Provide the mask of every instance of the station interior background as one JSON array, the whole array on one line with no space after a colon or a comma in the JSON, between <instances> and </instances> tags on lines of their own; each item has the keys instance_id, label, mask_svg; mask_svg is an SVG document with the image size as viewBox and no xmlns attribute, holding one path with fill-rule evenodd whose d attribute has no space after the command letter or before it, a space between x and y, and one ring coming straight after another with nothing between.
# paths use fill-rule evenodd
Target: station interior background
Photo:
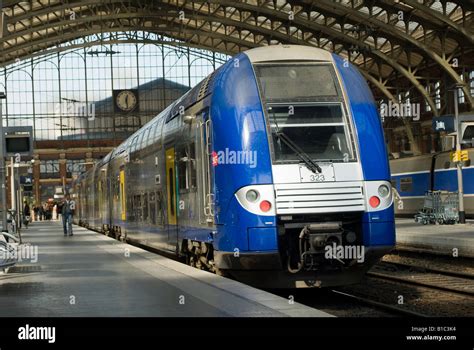
<instances>
[{"instance_id":1,"label":"station interior background","mask_svg":"<svg viewBox=\"0 0 474 350\"><path fill-rule=\"evenodd\" d=\"M462 29L474 21L470 6L458 1L431 1L429 12L419 10L412 1L390 4L386 1L375 1L371 6L359 0L338 4L324 1L264 1L220 2L199 3L182 1L145 2L69 2L65 5L55 0L42 1L3 1L4 24L0 70L0 91L5 91L7 98L2 105L4 126L32 126L34 131L34 158L25 160L33 165L25 170L34 178L31 203L40 203L52 198L68 186L75 177L109 152L117 145L236 53L255 46L274 44L304 44L317 46L337 53L359 67L369 82L378 104L395 101L420 105L420 119L384 118L384 127L390 157L430 153L450 147L451 138L432 130L432 117L453 113L452 83L462 81L466 87L458 90L460 112L471 110L474 97L474 71L473 38ZM124 90L134 90L138 98L137 106L132 112L122 111L115 104L115 95ZM92 107L95 116L89 116ZM146 14L157 12L155 17Z\"/></svg>"}]
</instances>

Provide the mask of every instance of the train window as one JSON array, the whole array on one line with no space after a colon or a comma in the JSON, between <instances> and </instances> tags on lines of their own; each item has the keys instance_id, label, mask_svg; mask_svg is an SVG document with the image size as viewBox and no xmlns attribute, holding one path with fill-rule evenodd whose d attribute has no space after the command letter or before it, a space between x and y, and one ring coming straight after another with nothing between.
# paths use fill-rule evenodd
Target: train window
<instances>
[{"instance_id":1,"label":"train window","mask_svg":"<svg viewBox=\"0 0 474 350\"><path fill-rule=\"evenodd\" d=\"M143 131L140 131L138 135L137 136L137 140L135 142L135 146L134 144L132 152L134 152L140 150L140 144L143 138Z\"/></svg>"},{"instance_id":2,"label":"train window","mask_svg":"<svg viewBox=\"0 0 474 350\"><path fill-rule=\"evenodd\" d=\"M332 66L327 64L313 64L294 63L290 64L261 64L255 66L255 71L259 81L262 94L267 101L278 100L313 99L317 98L324 99L329 97L336 98L340 95L339 90L336 84L337 80Z\"/></svg>"},{"instance_id":3,"label":"train window","mask_svg":"<svg viewBox=\"0 0 474 350\"><path fill-rule=\"evenodd\" d=\"M412 192L413 190L413 181L412 177L406 177L400 179L400 192Z\"/></svg>"},{"instance_id":4,"label":"train window","mask_svg":"<svg viewBox=\"0 0 474 350\"><path fill-rule=\"evenodd\" d=\"M154 122L155 123L151 123L153 124L148 127L149 131L148 136L146 142L146 146L148 146L152 144L154 140L154 133L155 127L157 123L158 122Z\"/></svg>"},{"instance_id":5,"label":"train window","mask_svg":"<svg viewBox=\"0 0 474 350\"><path fill-rule=\"evenodd\" d=\"M130 147L130 152L134 152L136 149L138 139L138 135L136 135L131 142Z\"/></svg>"},{"instance_id":6,"label":"train window","mask_svg":"<svg viewBox=\"0 0 474 350\"><path fill-rule=\"evenodd\" d=\"M192 143L177 152L178 158L178 172L179 188L180 192L189 190L196 189L197 185L197 174L195 154L196 154L195 147L195 143Z\"/></svg>"},{"instance_id":7,"label":"train window","mask_svg":"<svg viewBox=\"0 0 474 350\"><path fill-rule=\"evenodd\" d=\"M143 221L147 221L148 219L148 195L146 192L143 196Z\"/></svg>"},{"instance_id":8,"label":"train window","mask_svg":"<svg viewBox=\"0 0 474 350\"><path fill-rule=\"evenodd\" d=\"M156 223L156 208L155 197L155 193L153 192L152 191L149 195L149 205L150 213L149 211L150 219L151 222L154 226Z\"/></svg>"},{"instance_id":9,"label":"train window","mask_svg":"<svg viewBox=\"0 0 474 350\"><path fill-rule=\"evenodd\" d=\"M189 188L188 185L188 173L187 168L188 158L185 149L183 148L184 149L177 150L178 170L178 187L180 192Z\"/></svg>"},{"instance_id":10,"label":"train window","mask_svg":"<svg viewBox=\"0 0 474 350\"><path fill-rule=\"evenodd\" d=\"M303 151L314 159L331 161L336 162L345 162L354 160L354 153L350 150L348 138L347 126L344 120L341 103L319 103L317 104L269 104L267 107L269 122L271 127L275 160L278 161L299 161L297 154L279 135L283 134L286 138L291 140Z\"/></svg>"},{"instance_id":11,"label":"train window","mask_svg":"<svg viewBox=\"0 0 474 350\"><path fill-rule=\"evenodd\" d=\"M141 142L141 149L142 149L146 147L149 136L150 131L150 127L147 127L144 132L143 135Z\"/></svg>"},{"instance_id":12,"label":"train window","mask_svg":"<svg viewBox=\"0 0 474 350\"><path fill-rule=\"evenodd\" d=\"M163 208L162 202L163 200L162 192L161 191L157 191L156 194L156 220L157 224L162 225L163 225L164 221L163 210L162 212Z\"/></svg>"},{"instance_id":13,"label":"train window","mask_svg":"<svg viewBox=\"0 0 474 350\"><path fill-rule=\"evenodd\" d=\"M114 182L113 180L113 195L115 200L118 200L119 198L119 180L117 177Z\"/></svg>"},{"instance_id":14,"label":"train window","mask_svg":"<svg viewBox=\"0 0 474 350\"><path fill-rule=\"evenodd\" d=\"M158 139L158 131L160 123L160 121L156 121L158 122L155 122L151 131L151 138L152 142L156 142Z\"/></svg>"},{"instance_id":15,"label":"train window","mask_svg":"<svg viewBox=\"0 0 474 350\"><path fill-rule=\"evenodd\" d=\"M134 203L135 211L135 213L136 221L140 221L142 220L142 216L141 199L141 195L135 195L134 198L135 205Z\"/></svg>"},{"instance_id":16,"label":"train window","mask_svg":"<svg viewBox=\"0 0 474 350\"><path fill-rule=\"evenodd\" d=\"M190 181L190 188L194 189L197 188L197 178L196 157L196 147L195 143L191 143L189 146L189 157L190 161L189 161Z\"/></svg>"}]
</instances>

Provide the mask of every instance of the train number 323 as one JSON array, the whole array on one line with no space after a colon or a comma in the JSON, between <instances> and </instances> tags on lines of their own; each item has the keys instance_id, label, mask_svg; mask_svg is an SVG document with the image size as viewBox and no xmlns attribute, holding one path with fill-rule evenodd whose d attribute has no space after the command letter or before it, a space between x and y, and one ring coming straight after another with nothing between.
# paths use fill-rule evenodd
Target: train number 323
<instances>
[{"instance_id":1,"label":"train number 323","mask_svg":"<svg viewBox=\"0 0 474 350\"><path fill-rule=\"evenodd\" d=\"M321 182L325 181L325 176L323 175L310 175L310 181L313 182Z\"/></svg>"}]
</instances>

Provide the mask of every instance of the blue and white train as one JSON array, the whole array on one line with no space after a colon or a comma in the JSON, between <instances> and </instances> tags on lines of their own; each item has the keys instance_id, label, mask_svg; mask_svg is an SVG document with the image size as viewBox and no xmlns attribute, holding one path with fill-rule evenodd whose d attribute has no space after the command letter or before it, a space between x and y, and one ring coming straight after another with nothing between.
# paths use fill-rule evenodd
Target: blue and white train
<instances>
[{"instance_id":1,"label":"blue and white train","mask_svg":"<svg viewBox=\"0 0 474 350\"><path fill-rule=\"evenodd\" d=\"M390 173L382 127L374 100L366 82L356 68L340 57L320 49L302 46L268 46L247 51L234 57L126 140L74 183L73 190L78 204L77 219L81 225L185 258L190 265L218 273L227 274L246 282L265 287L324 287L358 282L368 269L395 245L394 209L390 183Z\"/></svg>"}]
</instances>

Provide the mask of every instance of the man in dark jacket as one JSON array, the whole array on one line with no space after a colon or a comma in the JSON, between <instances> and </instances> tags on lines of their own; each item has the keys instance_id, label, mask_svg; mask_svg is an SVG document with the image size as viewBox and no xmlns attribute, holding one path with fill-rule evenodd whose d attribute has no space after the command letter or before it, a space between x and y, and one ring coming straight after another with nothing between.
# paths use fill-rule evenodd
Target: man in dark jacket
<instances>
[{"instance_id":1,"label":"man in dark jacket","mask_svg":"<svg viewBox=\"0 0 474 350\"><path fill-rule=\"evenodd\" d=\"M72 227L72 222L75 209L75 202L71 199L69 194L66 194L66 197L62 207L62 212L63 226L64 236L73 236Z\"/></svg>"},{"instance_id":2,"label":"man in dark jacket","mask_svg":"<svg viewBox=\"0 0 474 350\"><path fill-rule=\"evenodd\" d=\"M34 213L34 219L35 221L39 221L39 209L38 205L35 205L33 209Z\"/></svg>"},{"instance_id":3,"label":"man in dark jacket","mask_svg":"<svg viewBox=\"0 0 474 350\"><path fill-rule=\"evenodd\" d=\"M31 213L30 208L27 202L25 202L25 204L23 208L23 222L26 228L27 226L28 228L29 220L30 222L30 217Z\"/></svg>"}]
</instances>

